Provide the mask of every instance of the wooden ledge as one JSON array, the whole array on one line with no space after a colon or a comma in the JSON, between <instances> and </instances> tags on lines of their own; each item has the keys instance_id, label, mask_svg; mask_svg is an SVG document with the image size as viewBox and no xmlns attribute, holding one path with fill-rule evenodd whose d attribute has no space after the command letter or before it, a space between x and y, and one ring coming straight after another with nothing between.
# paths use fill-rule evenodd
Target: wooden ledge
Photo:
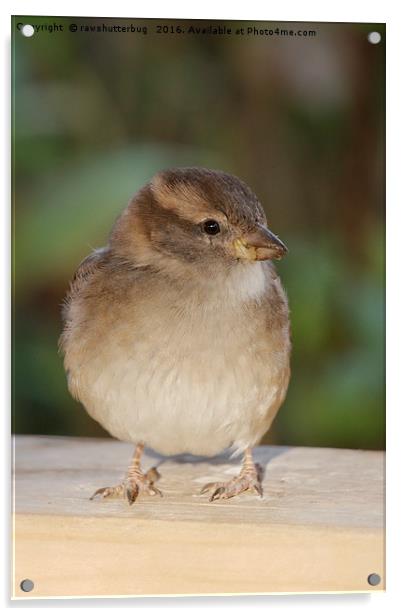
<instances>
[{"instance_id":1,"label":"wooden ledge","mask_svg":"<svg viewBox=\"0 0 402 616\"><path fill-rule=\"evenodd\" d=\"M111 440L62 437L40 437L20 436L15 438L14 597L179 595L237 593L371 591L384 589L384 454L380 452L294 447L258 447L254 456L264 469L264 498L246 493L234 499L209 503L207 497L198 494L203 483L229 478L240 466L240 461L223 456L208 460L189 456L163 458L148 450L143 457L144 467L157 466L161 476L158 486L165 496L141 496L133 506L120 499L90 501L89 497L97 488L118 483L124 475L133 450L131 445ZM20 584L25 578L35 582L31 592L22 592ZM382 582L370 587L368 575L379 574Z\"/></svg>"}]
</instances>

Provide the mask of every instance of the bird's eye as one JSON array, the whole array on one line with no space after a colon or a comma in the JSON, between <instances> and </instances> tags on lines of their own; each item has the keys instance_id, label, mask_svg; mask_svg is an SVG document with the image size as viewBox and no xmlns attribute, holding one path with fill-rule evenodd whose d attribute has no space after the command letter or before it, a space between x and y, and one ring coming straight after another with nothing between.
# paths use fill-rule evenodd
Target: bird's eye
<instances>
[{"instance_id":1,"label":"bird's eye","mask_svg":"<svg viewBox=\"0 0 402 616\"><path fill-rule=\"evenodd\" d=\"M214 220L210 219L206 220L203 224L203 228L204 232L210 235L215 235L219 233L220 231L220 226L218 222Z\"/></svg>"}]
</instances>

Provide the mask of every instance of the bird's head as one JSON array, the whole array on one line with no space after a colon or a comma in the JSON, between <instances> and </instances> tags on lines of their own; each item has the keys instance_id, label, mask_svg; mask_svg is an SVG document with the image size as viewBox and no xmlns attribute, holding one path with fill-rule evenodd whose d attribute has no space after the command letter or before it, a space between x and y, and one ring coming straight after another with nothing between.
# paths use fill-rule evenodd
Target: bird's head
<instances>
[{"instance_id":1,"label":"bird's head","mask_svg":"<svg viewBox=\"0 0 402 616\"><path fill-rule=\"evenodd\" d=\"M252 262L270 259L279 259L287 252L287 248L277 236L272 233L268 227L264 211L256 196L245 183L234 176L224 172L200 168L189 167L165 170L159 173L142 189L136 194L116 223L111 236L111 244L117 252L123 252L126 259L131 257L138 263L179 267L184 265L199 266L206 271L211 271L219 265L228 267L237 263Z\"/></svg>"}]
</instances>

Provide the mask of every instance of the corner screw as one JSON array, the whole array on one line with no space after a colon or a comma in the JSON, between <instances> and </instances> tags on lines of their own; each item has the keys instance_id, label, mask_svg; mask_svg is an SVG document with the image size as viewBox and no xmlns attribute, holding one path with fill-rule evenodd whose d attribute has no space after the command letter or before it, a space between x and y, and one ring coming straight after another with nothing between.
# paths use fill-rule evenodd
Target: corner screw
<instances>
[{"instance_id":1,"label":"corner screw","mask_svg":"<svg viewBox=\"0 0 402 616\"><path fill-rule=\"evenodd\" d=\"M34 584L32 580L28 579L21 580L20 587L23 592L29 592L33 590L34 586Z\"/></svg>"},{"instance_id":2,"label":"corner screw","mask_svg":"<svg viewBox=\"0 0 402 616\"><path fill-rule=\"evenodd\" d=\"M375 573L371 573L368 577L367 580L370 586L376 586L381 582L381 578L379 574Z\"/></svg>"}]
</instances>

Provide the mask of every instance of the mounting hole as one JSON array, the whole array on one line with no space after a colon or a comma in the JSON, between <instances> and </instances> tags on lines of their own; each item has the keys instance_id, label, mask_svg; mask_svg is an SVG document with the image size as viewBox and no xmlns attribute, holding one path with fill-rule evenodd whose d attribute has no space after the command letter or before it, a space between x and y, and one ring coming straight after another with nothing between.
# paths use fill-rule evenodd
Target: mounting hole
<instances>
[{"instance_id":1,"label":"mounting hole","mask_svg":"<svg viewBox=\"0 0 402 616\"><path fill-rule=\"evenodd\" d=\"M33 26L29 24L26 24L21 28L21 32L23 36L28 37L28 38L33 36L35 31Z\"/></svg>"},{"instance_id":2,"label":"mounting hole","mask_svg":"<svg viewBox=\"0 0 402 616\"><path fill-rule=\"evenodd\" d=\"M371 573L368 577L367 579L368 583L372 586L376 586L381 582L381 578L379 574L375 573Z\"/></svg>"},{"instance_id":3,"label":"mounting hole","mask_svg":"<svg viewBox=\"0 0 402 616\"><path fill-rule=\"evenodd\" d=\"M34 586L34 584L32 580L28 579L25 579L21 581L20 586L21 590L25 592L29 592L33 590Z\"/></svg>"},{"instance_id":4,"label":"mounting hole","mask_svg":"<svg viewBox=\"0 0 402 616\"><path fill-rule=\"evenodd\" d=\"M367 38L370 43L375 45L376 44L380 43L381 39L381 35L379 32L373 31L368 34Z\"/></svg>"}]
</instances>

